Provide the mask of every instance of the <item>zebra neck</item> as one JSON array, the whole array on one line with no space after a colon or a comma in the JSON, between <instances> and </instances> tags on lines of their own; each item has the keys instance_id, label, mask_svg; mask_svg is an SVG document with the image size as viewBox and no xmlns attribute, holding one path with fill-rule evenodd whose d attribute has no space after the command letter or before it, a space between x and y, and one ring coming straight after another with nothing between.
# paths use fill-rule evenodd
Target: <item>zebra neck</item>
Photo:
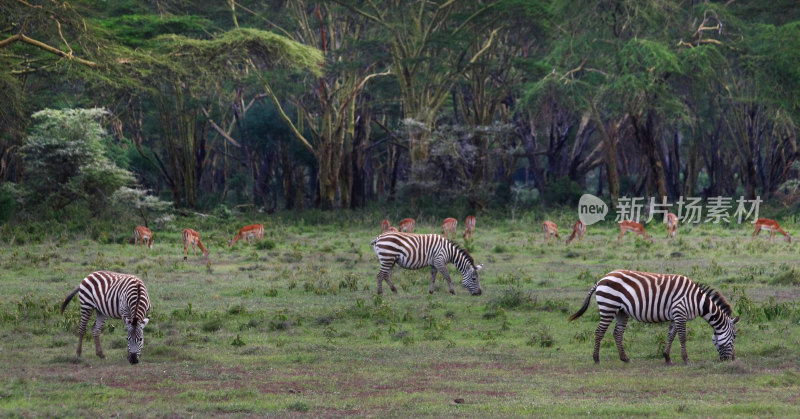
<instances>
[{"instance_id":1,"label":"zebra neck","mask_svg":"<svg viewBox=\"0 0 800 419\"><path fill-rule=\"evenodd\" d=\"M472 268L472 264L463 254L461 250L453 246L451 250L452 254L449 262L450 262L460 270L463 276L465 276L469 273Z\"/></svg>"},{"instance_id":2,"label":"zebra neck","mask_svg":"<svg viewBox=\"0 0 800 419\"><path fill-rule=\"evenodd\" d=\"M703 314L702 316L717 333L722 333L726 324L727 316L722 311L719 307L712 303L711 308L708 312Z\"/></svg>"}]
</instances>

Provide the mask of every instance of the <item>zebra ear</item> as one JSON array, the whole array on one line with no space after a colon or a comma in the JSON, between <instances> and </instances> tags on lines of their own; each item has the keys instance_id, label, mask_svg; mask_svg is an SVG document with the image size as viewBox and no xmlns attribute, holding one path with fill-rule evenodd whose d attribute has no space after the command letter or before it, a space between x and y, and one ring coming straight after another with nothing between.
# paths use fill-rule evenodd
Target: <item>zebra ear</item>
<instances>
[{"instance_id":1,"label":"zebra ear","mask_svg":"<svg viewBox=\"0 0 800 419\"><path fill-rule=\"evenodd\" d=\"M142 323L143 327L149 323L149 318L144 318L143 322Z\"/></svg>"},{"instance_id":2,"label":"zebra ear","mask_svg":"<svg viewBox=\"0 0 800 419\"><path fill-rule=\"evenodd\" d=\"M483 265L479 265L475 267L475 269L476 271L480 271L483 267Z\"/></svg>"},{"instance_id":3,"label":"zebra ear","mask_svg":"<svg viewBox=\"0 0 800 419\"><path fill-rule=\"evenodd\" d=\"M737 317L733 318L733 324L737 324L739 322L740 318L740 316L735 316Z\"/></svg>"}]
</instances>

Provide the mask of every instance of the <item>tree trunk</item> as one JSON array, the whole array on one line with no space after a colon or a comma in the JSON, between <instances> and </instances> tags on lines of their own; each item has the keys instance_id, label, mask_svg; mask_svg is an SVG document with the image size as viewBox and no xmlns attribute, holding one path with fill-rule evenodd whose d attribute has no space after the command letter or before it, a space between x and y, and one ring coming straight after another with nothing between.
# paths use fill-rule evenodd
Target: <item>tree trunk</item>
<instances>
[{"instance_id":1,"label":"tree trunk","mask_svg":"<svg viewBox=\"0 0 800 419\"><path fill-rule=\"evenodd\" d=\"M620 188L619 177L617 167L617 161L616 138L618 126L614 126L610 121L608 127L602 119L594 103L590 103L590 109L594 120L598 127L603 144L605 159L605 166L608 183L609 194L611 195L612 206L616 206L620 192Z\"/></svg>"},{"instance_id":2,"label":"tree trunk","mask_svg":"<svg viewBox=\"0 0 800 419\"><path fill-rule=\"evenodd\" d=\"M650 110L647 114L644 125L637 115L631 115L631 120L638 143L647 159L649 166L651 178L655 185L658 198L667 197L666 176L662 160L659 151L658 142L656 138L656 132L654 111Z\"/></svg>"},{"instance_id":3,"label":"tree trunk","mask_svg":"<svg viewBox=\"0 0 800 419\"><path fill-rule=\"evenodd\" d=\"M282 177L283 192L285 199L285 209L289 210L295 208L296 191L294 185L294 175L291 163L290 162L287 143L283 141L279 142L280 152L280 162Z\"/></svg>"}]
</instances>

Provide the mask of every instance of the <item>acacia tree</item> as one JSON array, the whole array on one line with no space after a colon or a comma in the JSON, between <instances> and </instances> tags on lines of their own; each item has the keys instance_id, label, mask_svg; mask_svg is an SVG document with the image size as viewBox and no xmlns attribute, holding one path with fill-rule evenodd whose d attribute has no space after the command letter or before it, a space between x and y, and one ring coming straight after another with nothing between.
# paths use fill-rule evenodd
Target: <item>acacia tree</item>
<instances>
[{"instance_id":1,"label":"acacia tree","mask_svg":"<svg viewBox=\"0 0 800 419\"><path fill-rule=\"evenodd\" d=\"M261 30L245 28L232 29L208 38L196 38L180 34L164 35L147 40L150 33L142 22L151 22L154 26L170 19L184 24L177 26L191 32L208 24L196 17L170 18L148 15L137 19L141 26L108 25L130 37L131 31L142 30L142 34L134 38L140 45L136 50L124 49L118 52L118 59L130 67L134 77L140 80L140 88L127 88L129 107L125 115L126 127L132 134L134 143L142 156L149 161L172 191L176 205L196 206L199 183L218 150L229 145L236 148L242 148L231 134L237 122L242 120L255 99L264 93L242 86L253 85L254 73L276 68L290 67L318 72L322 57L319 51L295 42L283 36ZM152 114L143 108L152 106L159 111ZM160 136L150 132L153 125L159 128ZM252 162L252 155L245 158Z\"/></svg>"},{"instance_id":2,"label":"acacia tree","mask_svg":"<svg viewBox=\"0 0 800 419\"><path fill-rule=\"evenodd\" d=\"M501 184L509 187L519 154L512 143L517 139L510 133L510 125L515 115L513 107L526 72L519 62L545 48L547 14L541 2L502 1L481 16L479 26L494 27L496 31L476 33L476 42L469 43L464 55L476 57L466 67L452 89L453 123L467 125L469 134L466 139L474 156L467 160L463 172L469 179L466 194L470 207L474 209L487 207L490 194L489 184L493 179L495 163L503 166ZM464 64L454 60L450 65L456 67ZM485 49L480 55L479 47Z\"/></svg>"},{"instance_id":3,"label":"acacia tree","mask_svg":"<svg viewBox=\"0 0 800 419\"><path fill-rule=\"evenodd\" d=\"M285 112L277 94L267 78L261 78L265 89L272 98L282 117L289 125L297 140L313 154L317 163L317 177L322 209L336 208L336 196L339 191L342 207L350 207L352 175L343 177L351 168L346 164L351 162L344 158L345 150L352 149L356 126L356 105L361 91L372 77L390 74L386 72L372 72L375 64L357 61L358 53L356 47L367 29L363 18L344 13L344 9L320 3L310 6L299 0L288 3L298 29L294 37L300 42L319 48L324 55L327 65L323 74L313 80L314 86L310 89L312 93L294 95L292 101L299 113L295 121Z\"/></svg>"},{"instance_id":4,"label":"acacia tree","mask_svg":"<svg viewBox=\"0 0 800 419\"><path fill-rule=\"evenodd\" d=\"M432 131L440 110L450 95L454 84L461 77L468 66L474 64L492 44L496 30L489 30L490 35L472 55L465 54L471 44L480 41L474 34L487 29L479 18L494 6L494 1L482 3L452 0L422 1L389 0L362 2L336 0L355 13L380 26L392 61L391 73L396 77L401 93L404 119L418 122L408 132L408 145L412 168L412 174L421 172L428 156Z\"/></svg>"}]
</instances>

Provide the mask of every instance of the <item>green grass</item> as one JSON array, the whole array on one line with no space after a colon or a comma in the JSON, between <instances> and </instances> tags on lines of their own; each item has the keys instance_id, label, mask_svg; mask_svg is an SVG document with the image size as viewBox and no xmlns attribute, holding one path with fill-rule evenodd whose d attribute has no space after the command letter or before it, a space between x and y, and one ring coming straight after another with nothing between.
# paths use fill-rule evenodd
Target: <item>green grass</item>
<instances>
[{"instance_id":1,"label":"green grass","mask_svg":"<svg viewBox=\"0 0 800 419\"><path fill-rule=\"evenodd\" d=\"M485 268L481 273L483 296L472 298L460 284L458 271L451 266L456 295L449 295L445 281L439 276L433 296L428 293L430 270L406 271L396 266L392 277L400 293L375 296L378 261L368 242L379 233L381 217L363 213L322 214L313 212L221 221L213 218L185 218L154 229L155 247L148 251L128 243L128 226L106 223L76 234L65 227L41 236L42 225L0 226L0 282L4 286L0 298L0 416L167 416L216 415L249 416L310 414L316 416L550 416L554 415L663 416L798 416L800 383L799 276L796 244L749 239L750 226L701 226L680 229L676 241L665 240L664 226L647 226L656 241L653 245L629 236L619 245L612 224L590 226L582 243L545 242L539 228L545 217L528 214L515 220L479 218L474 241L466 246ZM742 317L736 347L737 361L721 363L711 341L711 328L701 318L688 323L689 365L665 366L661 354L668 325L630 322L624 338L631 364L619 362L610 332L601 346L601 364L595 365L590 357L598 318L595 301L583 317L569 324L567 317L579 307L591 285L604 273L619 268L679 273L720 290ZM83 358L75 357L78 305L75 300L62 315L59 304L87 273L102 268L137 274L144 279L153 303L140 365L127 364L124 326L110 319L101 338L106 360L95 357L91 337L85 340ZM265 243L227 248L227 241L240 226L255 221L265 223ZM197 229L211 252L209 261L191 255L184 263L180 233L185 226ZM417 217L417 232L438 232L440 219ZM571 224L568 215L549 214L563 228ZM680 360L680 345L675 341L672 360Z\"/></svg>"}]
</instances>

